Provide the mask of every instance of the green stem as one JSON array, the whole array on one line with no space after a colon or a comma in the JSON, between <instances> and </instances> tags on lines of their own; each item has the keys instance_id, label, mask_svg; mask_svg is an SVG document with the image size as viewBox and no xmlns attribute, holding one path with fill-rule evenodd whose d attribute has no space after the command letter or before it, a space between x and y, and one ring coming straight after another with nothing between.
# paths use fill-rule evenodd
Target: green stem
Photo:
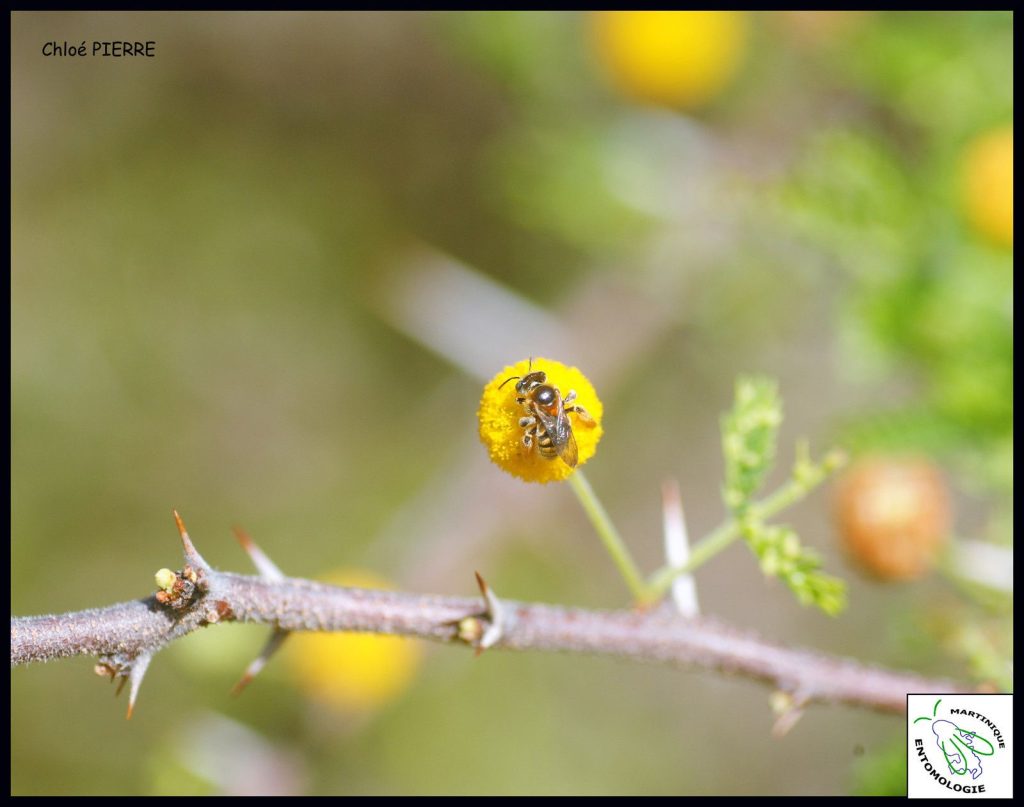
<instances>
[{"instance_id":1,"label":"green stem","mask_svg":"<svg viewBox=\"0 0 1024 807\"><path fill-rule=\"evenodd\" d=\"M622 539L583 473L578 470L568 477L569 483L615 564L634 596L638 600L649 600L649 594L643 578Z\"/></svg>"},{"instance_id":2,"label":"green stem","mask_svg":"<svg viewBox=\"0 0 1024 807\"><path fill-rule=\"evenodd\" d=\"M645 586L644 599L650 601L660 599L668 590L676 577L691 572L727 547L740 536L740 523L734 518L723 523L703 539L693 546L689 559L685 564L677 567L666 566L655 572ZM767 518L787 508L805 496L821 480L792 479L771 495L751 506L763 518Z\"/></svg>"},{"instance_id":3,"label":"green stem","mask_svg":"<svg viewBox=\"0 0 1024 807\"><path fill-rule=\"evenodd\" d=\"M668 590L675 579L680 576L691 572L730 545L740 534L739 523L733 519L724 523L692 547L690 555L686 563L677 567L664 566L653 575L646 586L646 599L651 602L660 599Z\"/></svg>"}]
</instances>

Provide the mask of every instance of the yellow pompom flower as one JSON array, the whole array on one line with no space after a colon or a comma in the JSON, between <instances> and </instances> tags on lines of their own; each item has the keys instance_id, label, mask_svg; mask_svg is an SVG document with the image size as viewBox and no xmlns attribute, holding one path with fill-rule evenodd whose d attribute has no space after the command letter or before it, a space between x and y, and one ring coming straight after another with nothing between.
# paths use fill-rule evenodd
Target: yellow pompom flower
<instances>
[{"instance_id":1,"label":"yellow pompom flower","mask_svg":"<svg viewBox=\"0 0 1024 807\"><path fill-rule=\"evenodd\" d=\"M548 359L535 357L504 368L485 386L479 408L479 435L493 463L507 472L525 481L544 483L563 480L593 456L603 432L601 422L603 407L591 383L579 370ZM516 386L524 376L538 372L546 374L542 384L554 388L562 399L577 451L575 467L566 459L571 453L556 440L546 456L542 446L546 441L543 434L531 436L531 446L524 445L524 436L531 427L519 425L522 418L534 416L538 406L529 401L525 404L517 402L517 397L523 397ZM583 413L572 410L577 405L583 409ZM535 395L541 389L539 384L533 388ZM550 411L557 411L557 406L551 406Z\"/></svg>"},{"instance_id":2,"label":"yellow pompom flower","mask_svg":"<svg viewBox=\"0 0 1024 807\"><path fill-rule=\"evenodd\" d=\"M981 135L969 145L964 156L962 170L962 206L967 219L978 232L1001 246L1013 247L1013 129L1011 125Z\"/></svg>"},{"instance_id":3,"label":"yellow pompom flower","mask_svg":"<svg viewBox=\"0 0 1024 807\"><path fill-rule=\"evenodd\" d=\"M614 82L624 94L643 102L684 109L699 108L719 94L735 75L744 55L747 37L747 18L743 13L727 11L609 11L593 13L591 33L597 56Z\"/></svg>"},{"instance_id":4,"label":"yellow pompom flower","mask_svg":"<svg viewBox=\"0 0 1024 807\"><path fill-rule=\"evenodd\" d=\"M397 636L350 632L321 633L317 632L298 632L289 637L286 652L294 680L309 697L345 714L369 712L398 697L407 689L417 673L421 662L423 646L415 640ZM376 589L389 589L393 587L389 582L368 571L357 569L339 569L324 577L324 582L340 585Z\"/></svg>"}]
</instances>

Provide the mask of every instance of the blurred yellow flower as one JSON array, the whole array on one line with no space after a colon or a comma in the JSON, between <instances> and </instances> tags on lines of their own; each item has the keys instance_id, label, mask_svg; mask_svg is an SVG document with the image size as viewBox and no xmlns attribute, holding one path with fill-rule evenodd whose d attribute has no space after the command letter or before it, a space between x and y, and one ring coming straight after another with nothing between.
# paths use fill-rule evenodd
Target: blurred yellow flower
<instances>
[{"instance_id":1,"label":"blurred yellow flower","mask_svg":"<svg viewBox=\"0 0 1024 807\"><path fill-rule=\"evenodd\" d=\"M961 204L967 219L978 232L1001 246L1012 247L1013 243L1013 126L1005 126L982 135L969 144L964 155L962 167Z\"/></svg>"},{"instance_id":2,"label":"blurred yellow flower","mask_svg":"<svg viewBox=\"0 0 1024 807\"><path fill-rule=\"evenodd\" d=\"M479 436L489 452L490 460L507 472L525 481L544 483L566 479L575 469L558 456L550 458L543 456L536 445L529 447L523 444L524 429L518 422L529 413L517 400L516 381L507 379L539 371L546 374L546 383L558 390L563 399L575 390L576 398L569 406L579 405L590 415L589 420L572 411L567 413L578 452L577 466L584 464L596 451L597 444L603 433L601 422L603 407L590 381L576 367L568 367L556 361L535 357L504 368L485 386L479 408Z\"/></svg>"},{"instance_id":3,"label":"blurred yellow flower","mask_svg":"<svg viewBox=\"0 0 1024 807\"><path fill-rule=\"evenodd\" d=\"M289 637L285 648L292 677L306 695L343 713L370 712L404 693L416 675L421 663L423 648L418 641L397 636L348 632L325 633L298 632ZM326 583L363 588L388 589L393 587L389 582L366 570L349 568L337 570L322 578Z\"/></svg>"},{"instance_id":4,"label":"blurred yellow flower","mask_svg":"<svg viewBox=\"0 0 1024 807\"><path fill-rule=\"evenodd\" d=\"M623 93L639 101L684 109L698 108L719 94L735 75L745 52L747 37L747 19L744 13L727 11L609 11L592 14L591 36L598 58L614 82Z\"/></svg>"}]
</instances>

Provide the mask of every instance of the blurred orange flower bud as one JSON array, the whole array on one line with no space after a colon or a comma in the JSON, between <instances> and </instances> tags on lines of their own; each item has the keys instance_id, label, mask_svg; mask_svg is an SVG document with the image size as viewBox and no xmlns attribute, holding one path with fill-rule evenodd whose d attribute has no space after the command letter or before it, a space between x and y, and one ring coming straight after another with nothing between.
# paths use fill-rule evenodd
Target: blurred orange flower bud
<instances>
[{"instance_id":1,"label":"blurred orange flower bud","mask_svg":"<svg viewBox=\"0 0 1024 807\"><path fill-rule=\"evenodd\" d=\"M930 568L950 531L952 520L949 494L941 474L930 461L920 458L874 457L858 462L838 480L835 492L835 513L839 531L849 552L867 570L882 580L910 580L924 575Z\"/></svg>"}]
</instances>

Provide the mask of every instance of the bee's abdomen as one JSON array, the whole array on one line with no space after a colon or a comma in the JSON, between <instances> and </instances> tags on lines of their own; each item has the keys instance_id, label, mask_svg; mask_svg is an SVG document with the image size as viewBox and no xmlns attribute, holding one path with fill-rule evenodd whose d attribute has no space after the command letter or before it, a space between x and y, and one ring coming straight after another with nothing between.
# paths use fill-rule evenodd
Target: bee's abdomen
<instances>
[{"instance_id":1,"label":"bee's abdomen","mask_svg":"<svg viewBox=\"0 0 1024 807\"><path fill-rule=\"evenodd\" d=\"M537 442L538 449L541 455L549 459L553 459L557 456L557 452L550 435L546 429L538 429Z\"/></svg>"}]
</instances>

